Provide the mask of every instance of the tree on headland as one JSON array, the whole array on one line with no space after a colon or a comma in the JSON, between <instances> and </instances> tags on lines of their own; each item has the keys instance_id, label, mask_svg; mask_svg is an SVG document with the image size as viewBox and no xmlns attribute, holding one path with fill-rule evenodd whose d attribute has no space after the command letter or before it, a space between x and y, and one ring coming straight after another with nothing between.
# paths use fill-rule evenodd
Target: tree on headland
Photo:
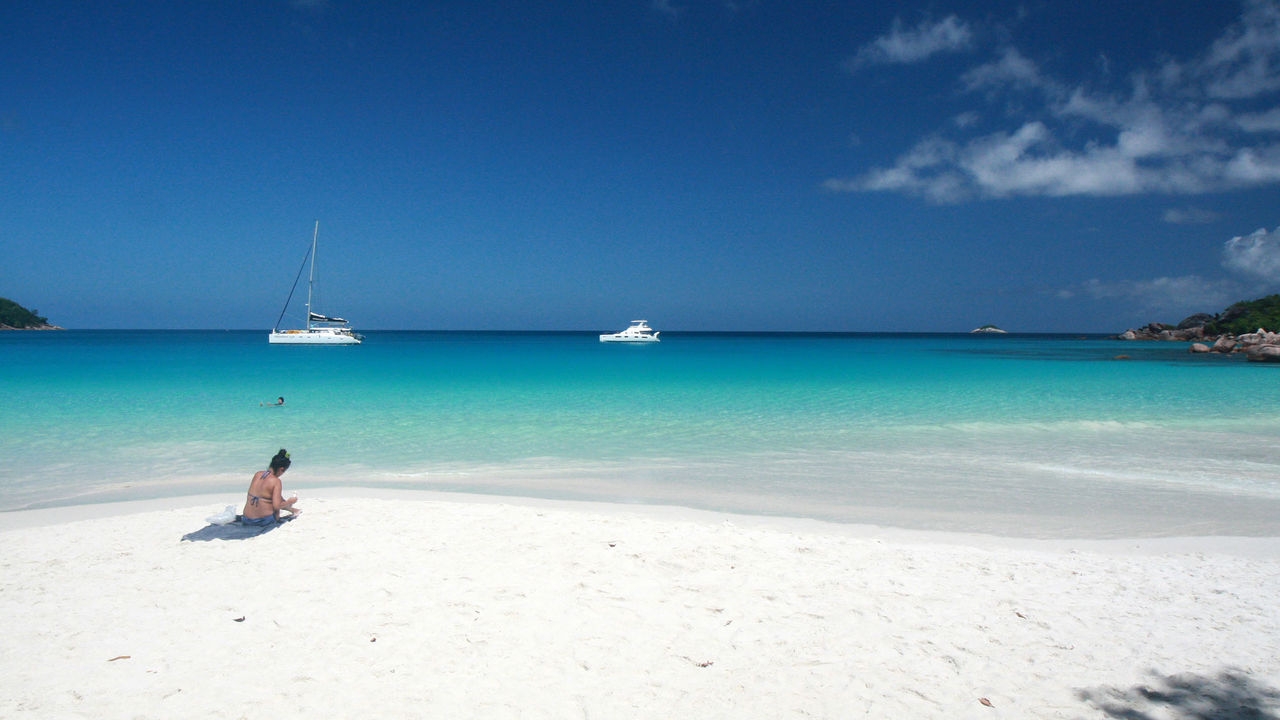
<instances>
[{"instance_id":1,"label":"tree on headland","mask_svg":"<svg viewBox=\"0 0 1280 720\"><path fill-rule=\"evenodd\" d=\"M35 310L28 310L12 300L0 297L0 327L6 327L18 329L50 327L47 318L39 316Z\"/></svg>"}]
</instances>

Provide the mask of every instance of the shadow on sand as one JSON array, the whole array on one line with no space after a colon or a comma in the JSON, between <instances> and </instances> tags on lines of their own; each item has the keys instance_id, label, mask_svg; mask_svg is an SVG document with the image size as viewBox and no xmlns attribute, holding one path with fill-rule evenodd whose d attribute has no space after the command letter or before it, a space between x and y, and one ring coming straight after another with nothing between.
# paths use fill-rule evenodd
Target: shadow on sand
<instances>
[{"instance_id":1,"label":"shadow on sand","mask_svg":"<svg viewBox=\"0 0 1280 720\"><path fill-rule=\"evenodd\" d=\"M286 516L274 525L264 527L243 525L238 522L221 525L211 524L200 530L185 534L181 539L182 541L205 542L215 540L237 540L255 537L271 531L288 521L292 520L294 516Z\"/></svg>"},{"instance_id":2,"label":"shadow on sand","mask_svg":"<svg viewBox=\"0 0 1280 720\"><path fill-rule=\"evenodd\" d=\"M1153 673L1153 683L1125 689L1109 687L1080 690L1079 697L1105 713L1107 717L1125 720L1280 720L1276 712L1280 707L1280 691L1256 680L1237 670L1224 670L1216 678L1187 673L1160 677Z\"/></svg>"}]
</instances>

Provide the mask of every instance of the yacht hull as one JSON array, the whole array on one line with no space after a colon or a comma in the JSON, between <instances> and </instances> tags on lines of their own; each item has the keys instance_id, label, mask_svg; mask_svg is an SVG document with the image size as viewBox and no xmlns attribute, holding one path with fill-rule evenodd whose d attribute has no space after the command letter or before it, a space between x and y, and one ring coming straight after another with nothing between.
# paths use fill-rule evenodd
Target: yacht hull
<instances>
[{"instance_id":1,"label":"yacht hull","mask_svg":"<svg viewBox=\"0 0 1280 720\"><path fill-rule=\"evenodd\" d=\"M645 337L621 337L612 334L608 335L600 335L599 340L603 342L636 343L655 343L660 341L656 335Z\"/></svg>"}]
</instances>

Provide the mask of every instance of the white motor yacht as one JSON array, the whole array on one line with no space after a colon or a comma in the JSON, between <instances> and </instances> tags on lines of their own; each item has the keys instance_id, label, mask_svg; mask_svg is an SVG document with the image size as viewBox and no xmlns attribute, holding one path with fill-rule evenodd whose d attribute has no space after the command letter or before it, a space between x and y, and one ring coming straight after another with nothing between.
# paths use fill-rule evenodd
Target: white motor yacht
<instances>
[{"instance_id":1,"label":"white motor yacht","mask_svg":"<svg viewBox=\"0 0 1280 720\"><path fill-rule=\"evenodd\" d=\"M628 328L620 332L609 334L601 334L599 338L600 342L633 342L637 343L652 342L659 342L659 332L652 331L645 320L633 320Z\"/></svg>"}]
</instances>

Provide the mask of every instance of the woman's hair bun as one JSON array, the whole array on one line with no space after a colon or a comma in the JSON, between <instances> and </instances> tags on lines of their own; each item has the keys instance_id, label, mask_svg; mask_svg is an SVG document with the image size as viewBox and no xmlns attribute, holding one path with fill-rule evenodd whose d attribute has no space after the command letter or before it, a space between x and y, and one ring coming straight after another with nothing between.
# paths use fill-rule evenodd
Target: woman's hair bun
<instances>
[{"instance_id":1,"label":"woman's hair bun","mask_svg":"<svg viewBox=\"0 0 1280 720\"><path fill-rule=\"evenodd\" d=\"M284 449L282 447L279 452L273 457L270 463L270 467L274 469L284 468L288 468L291 463L288 452Z\"/></svg>"}]
</instances>

